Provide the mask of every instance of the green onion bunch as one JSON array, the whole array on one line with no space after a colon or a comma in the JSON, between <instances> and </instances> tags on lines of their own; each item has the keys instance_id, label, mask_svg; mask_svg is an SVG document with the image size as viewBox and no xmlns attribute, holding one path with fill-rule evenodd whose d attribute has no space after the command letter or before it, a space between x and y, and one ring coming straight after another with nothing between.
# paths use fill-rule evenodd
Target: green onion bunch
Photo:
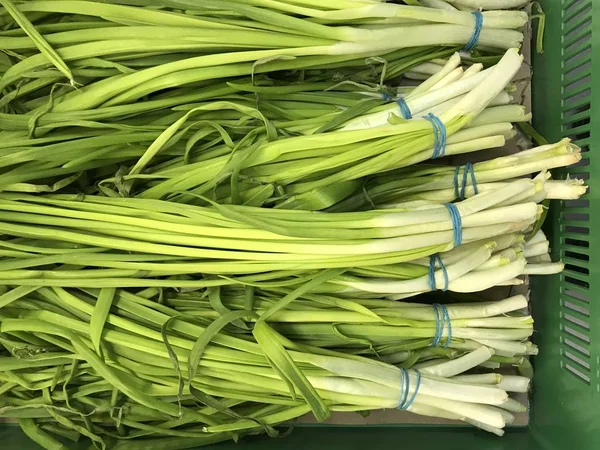
<instances>
[{"instance_id":1,"label":"green onion bunch","mask_svg":"<svg viewBox=\"0 0 600 450\"><path fill-rule=\"evenodd\" d=\"M461 379L456 376L491 359L496 352L492 348L482 346L453 360L428 365L419 371L400 368L386 363L288 340L267 323L269 313L259 316L250 309L231 311L211 321L189 317L143 296L112 288L94 289L32 288L17 287L2 295L2 344L12 354L2 358L2 416L18 418L27 434L47 449L60 446L52 434L75 440L84 435L103 448L186 448L259 432L277 435L276 425L311 411L321 421L332 411L367 411L372 409L401 407L422 414L455 417L499 434L524 407L506 393L522 390L529 382L521 377ZM250 336L243 337L229 329L247 316L257 318Z\"/></svg>"},{"instance_id":2,"label":"green onion bunch","mask_svg":"<svg viewBox=\"0 0 600 450\"><path fill-rule=\"evenodd\" d=\"M59 194L43 196L0 193L0 230L5 238L1 240L0 283L38 285L103 287L109 285L116 287L154 286L171 287L199 287L237 282L229 279L210 279L212 275L243 275L245 280L287 278L288 273L298 272L312 277L315 270L331 270L332 282L355 289L394 294L413 294L430 289L421 259L442 252L441 259L447 268L435 272L435 284L446 282L451 290L493 286L523 273L526 262L516 251L512 262L492 256L494 249L504 250L512 246L511 239L499 246L495 240L512 233L524 233L531 229L541 216L544 208L531 200L544 190L544 179L519 179L499 189L482 193L453 204L457 217L443 204L417 204L401 208L345 213L328 213L214 204L210 207L183 205L161 200ZM396 275L394 270L380 269L382 279L369 280L371 273L376 277L380 266L396 265L413 261L408 281L405 274ZM349 267L374 269L359 278L337 277ZM485 271L477 283L464 286L464 277L477 268Z\"/></svg>"},{"instance_id":3,"label":"green onion bunch","mask_svg":"<svg viewBox=\"0 0 600 450\"><path fill-rule=\"evenodd\" d=\"M473 196L477 193L495 190L505 186L517 178L575 164L581 160L581 150L567 138L556 143L545 145L506 156L485 160L477 163L454 166L428 164L416 165L368 178L364 183L364 187L329 209L329 211L354 211L375 208L382 209L398 207L411 202L430 202L445 203ZM547 179L544 184L544 190L537 197L537 202L545 199L564 200L578 199L587 189L582 181L577 179L557 180ZM549 174L543 174L546 179Z\"/></svg>"}]
</instances>

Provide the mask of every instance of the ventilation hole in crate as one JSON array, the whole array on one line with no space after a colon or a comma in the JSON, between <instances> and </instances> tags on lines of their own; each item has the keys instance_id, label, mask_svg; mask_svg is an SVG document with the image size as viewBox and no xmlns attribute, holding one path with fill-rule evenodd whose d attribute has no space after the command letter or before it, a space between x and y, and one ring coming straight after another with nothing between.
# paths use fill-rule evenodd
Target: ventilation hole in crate
<instances>
[{"instance_id":1,"label":"ventilation hole in crate","mask_svg":"<svg viewBox=\"0 0 600 450\"><path fill-rule=\"evenodd\" d=\"M583 3L588 0L563 0L563 8L565 11L564 15L565 14L569 14L573 12L577 6L579 6L583 4Z\"/></svg>"},{"instance_id":2,"label":"ventilation hole in crate","mask_svg":"<svg viewBox=\"0 0 600 450\"><path fill-rule=\"evenodd\" d=\"M567 245L584 248L586 249L589 248L589 242L587 241L577 239L569 238L565 238L564 240L564 244Z\"/></svg>"},{"instance_id":3,"label":"ventilation hole in crate","mask_svg":"<svg viewBox=\"0 0 600 450\"><path fill-rule=\"evenodd\" d=\"M581 263L585 263L589 262L589 255L585 254L571 250L567 250L565 251L564 252L564 256L573 260L575 260L571 263L577 265L576 261L580 261Z\"/></svg>"},{"instance_id":4,"label":"ventilation hole in crate","mask_svg":"<svg viewBox=\"0 0 600 450\"><path fill-rule=\"evenodd\" d=\"M574 274L589 275L589 269L579 266L570 262L566 262L568 263L565 263L565 270L568 271L572 271ZM589 284L586 285L589 287Z\"/></svg>"},{"instance_id":5,"label":"ventilation hole in crate","mask_svg":"<svg viewBox=\"0 0 600 450\"><path fill-rule=\"evenodd\" d=\"M591 30L589 30L579 37L572 36L575 40L566 46L564 51L567 54L571 53L575 51L580 47L586 44L591 39ZM578 30L579 31L583 29L582 27L579 27ZM565 41L569 41L566 38Z\"/></svg>"},{"instance_id":6,"label":"ventilation hole in crate","mask_svg":"<svg viewBox=\"0 0 600 450\"><path fill-rule=\"evenodd\" d=\"M590 315L590 311L589 309L571 302L565 300L564 305L565 307L572 310L589 317Z\"/></svg>"},{"instance_id":7,"label":"ventilation hole in crate","mask_svg":"<svg viewBox=\"0 0 600 450\"><path fill-rule=\"evenodd\" d=\"M590 344L590 338L586 334L579 332L571 327L565 326L563 329L564 331L573 337L574 337L588 344Z\"/></svg>"},{"instance_id":8,"label":"ventilation hole in crate","mask_svg":"<svg viewBox=\"0 0 600 450\"><path fill-rule=\"evenodd\" d=\"M565 231L568 233L578 234L585 235L589 235L589 228L587 227L569 225L565 227Z\"/></svg>"},{"instance_id":9,"label":"ventilation hole in crate","mask_svg":"<svg viewBox=\"0 0 600 450\"><path fill-rule=\"evenodd\" d=\"M573 298L584 302L589 303L589 295L576 291L567 289L564 291L564 295L568 296Z\"/></svg>"},{"instance_id":10,"label":"ventilation hole in crate","mask_svg":"<svg viewBox=\"0 0 600 450\"><path fill-rule=\"evenodd\" d=\"M583 7L578 13L577 10L585 3L581 2L582 3L576 3L569 7L565 8L564 13L564 17L568 17L572 15L565 23L565 28L568 28L576 24L581 19L587 16L591 11L592 8L591 1L587 6Z\"/></svg>"},{"instance_id":11,"label":"ventilation hole in crate","mask_svg":"<svg viewBox=\"0 0 600 450\"><path fill-rule=\"evenodd\" d=\"M564 80L568 82L570 80L577 78L580 74L585 72L591 70L591 61L586 62L568 70L564 73Z\"/></svg>"},{"instance_id":12,"label":"ventilation hole in crate","mask_svg":"<svg viewBox=\"0 0 600 450\"><path fill-rule=\"evenodd\" d=\"M582 262L589 262L589 256L584 254L571 251L565 251L564 254L565 257L574 259L575 260L579 260Z\"/></svg>"},{"instance_id":13,"label":"ventilation hole in crate","mask_svg":"<svg viewBox=\"0 0 600 450\"><path fill-rule=\"evenodd\" d=\"M563 15L564 18L570 17L572 15L577 13L580 8L584 7L585 4L591 0L562 0L564 10Z\"/></svg>"},{"instance_id":14,"label":"ventilation hole in crate","mask_svg":"<svg viewBox=\"0 0 600 450\"><path fill-rule=\"evenodd\" d=\"M564 344L577 351L589 357L590 355L590 351L586 348L582 346L567 338L561 338Z\"/></svg>"},{"instance_id":15,"label":"ventilation hole in crate","mask_svg":"<svg viewBox=\"0 0 600 450\"><path fill-rule=\"evenodd\" d=\"M588 46L578 53L568 58L564 62L565 67L572 67L576 65L585 64L587 63L588 57L591 53L591 46Z\"/></svg>"},{"instance_id":16,"label":"ventilation hole in crate","mask_svg":"<svg viewBox=\"0 0 600 450\"><path fill-rule=\"evenodd\" d=\"M569 91L573 91L578 90L583 86L588 85L591 83L591 75L587 75L579 79L569 83L565 85L563 92L567 95L569 94Z\"/></svg>"},{"instance_id":17,"label":"ventilation hole in crate","mask_svg":"<svg viewBox=\"0 0 600 450\"><path fill-rule=\"evenodd\" d=\"M589 322L586 321L573 316L570 314L564 314L564 319L572 323L588 330L590 329L590 327Z\"/></svg>"},{"instance_id":18,"label":"ventilation hole in crate","mask_svg":"<svg viewBox=\"0 0 600 450\"><path fill-rule=\"evenodd\" d=\"M564 211L562 215L563 219L567 220L568 221L576 221L585 222L589 221L589 214L587 213L571 212Z\"/></svg>"},{"instance_id":19,"label":"ventilation hole in crate","mask_svg":"<svg viewBox=\"0 0 600 450\"><path fill-rule=\"evenodd\" d=\"M589 385L591 382L591 380L589 376L583 373L579 370L569 364L565 364L565 368L570 372L585 382Z\"/></svg>"},{"instance_id":20,"label":"ventilation hole in crate","mask_svg":"<svg viewBox=\"0 0 600 450\"><path fill-rule=\"evenodd\" d=\"M564 356L581 366L583 368L587 369L588 372L590 370L590 366L589 362L586 361L574 354L568 351L564 351Z\"/></svg>"},{"instance_id":21,"label":"ventilation hole in crate","mask_svg":"<svg viewBox=\"0 0 600 450\"><path fill-rule=\"evenodd\" d=\"M564 134L576 143L581 140L589 139L590 137L590 132L588 131L583 132L574 134L569 134L567 129Z\"/></svg>"},{"instance_id":22,"label":"ventilation hole in crate","mask_svg":"<svg viewBox=\"0 0 600 450\"><path fill-rule=\"evenodd\" d=\"M571 276L565 275L565 281L574 285L585 289L589 289L589 283L586 281L580 280L575 278Z\"/></svg>"},{"instance_id":23,"label":"ventilation hole in crate","mask_svg":"<svg viewBox=\"0 0 600 450\"><path fill-rule=\"evenodd\" d=\"M584 100L590 97L591 93L591 88L587 88L582 91L581 92L570 95L564 95L563 104L563 105L567 106L570 104L578 102L582 100Z\"/></svg>"},{"instance_id":24,"label":"ventilation hole in crate","mask_svg":"<svg viewBox=\"0 0 600 450\"><path fill-rule=\"evenodd\" d=\"M575 11L589 0L563 0L563 4L564 14L567 15L574 13Z\"/></svg>"},{"instance_id":25,"label":"ventilation hole in crate","mask_svg":"<svg viewBox=\"0 0 600 450\"><path fill-rule=\"evenodd\" d=\"M580 26L574 28L567 33L563 34L563 42L568 42L572 39L576 39L582 32L590 30L592 27L592 19L593 18L589 17L583 21Z\"/></svg>"},{"instance_id":26,"label":"ventilation hole in crate","mask_svg":"<svg viewBox=\"0 0 600 450\"><path fill-rule=\"evenodd\" d=\"M564 202L564 206L568 208L585 208L589 207L589 203L590 204L588 199L576 199L572 200L565 200Z\"/></svg>"},{"instance_id":27,"label":"ventilation hole in crate","mask_svg":"<svg viewBox=\"0 0 600 450\"><path fill-rule=\"evenodd\" d=\"M563 119L567 119L572 116L576 114L577 114L590 110L590 106L591 104L592 103L588 102L586 103L578 106L567 110L563 113Z\"/></svg>"},{"instance_id":28,"label":"ventilation hole in crate","mask_svg":"<svg viewBox=\"0 0 600 450\"><path fill-rule=\"evenodd\" d=\"M588 117L584 117L569 123L564 123L563 126L564 131L567 132L570 130L577 128L581 126L589 125L590 123L590 118ZM577 138L575 139L579 139L581 138Z\"/></svg>"}]
</instances>

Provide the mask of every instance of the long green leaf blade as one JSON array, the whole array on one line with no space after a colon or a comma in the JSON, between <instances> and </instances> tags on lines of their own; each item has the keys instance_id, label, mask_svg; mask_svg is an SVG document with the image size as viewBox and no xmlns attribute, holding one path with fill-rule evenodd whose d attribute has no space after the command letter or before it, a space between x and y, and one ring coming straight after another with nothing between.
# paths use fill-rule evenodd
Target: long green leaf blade
<instances>
[{"instance_id":1,"label":"long green leaf blade","mask_svg":"<svg viewBox=\"0 0 600 450\"><path fill-rule=\"evenodd\" d=\"M35 27L11 0L1 0L1 2L15 21L32 40L40 51L61 73L67 77L72 84L74 84L74 79L70 69L58 54L35 28Z\"/></svg>"},{"instance_id":2,"label":"long green leaf blade","mask_svg":"<svg viewBox=\"0 0 600 450\"><path fill-rule=\"evenodd\" d=\"M100 348L103 330L110 311L116 290L115 288L102 288L99 293L95 308L90 321L90 337L96 351L100 356Z\"/></svg>"}]
</instances>

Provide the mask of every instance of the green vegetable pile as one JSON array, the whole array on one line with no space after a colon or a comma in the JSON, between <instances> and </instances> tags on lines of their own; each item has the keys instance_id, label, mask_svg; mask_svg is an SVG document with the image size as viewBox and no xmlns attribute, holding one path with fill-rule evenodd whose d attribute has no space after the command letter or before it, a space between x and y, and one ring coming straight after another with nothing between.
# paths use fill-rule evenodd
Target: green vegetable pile
<instances>
[{"instance_id":1,"label":"green vegetable pile","mask_svg":"<svg viewBox=\"0 0 600 450\"><path fill-rule=\"evenodd\" d=\"M519 293L489 302L481 290L522 285L524 276L560 273L564 264L550 260L549 243L541 228L549 200L577 199L587 191L581 180L552 180L549 170L579 162L582 151L567 139L504 156L491 157L516 135L513 123L527 128L531 115L515 101L524 27L528 21L524 0L414 0L394 3L376 0L0 0L0 417L18 421L25 434L46 449L70 449L85 443L99 449L186 449L262 433L277 437L297 418L309 413L322 422L333 412L362 413L386 408L464 422L498 435L527 408L521 400L530 387L533 324L526 297Z\"/></svg>"}]
</instances>

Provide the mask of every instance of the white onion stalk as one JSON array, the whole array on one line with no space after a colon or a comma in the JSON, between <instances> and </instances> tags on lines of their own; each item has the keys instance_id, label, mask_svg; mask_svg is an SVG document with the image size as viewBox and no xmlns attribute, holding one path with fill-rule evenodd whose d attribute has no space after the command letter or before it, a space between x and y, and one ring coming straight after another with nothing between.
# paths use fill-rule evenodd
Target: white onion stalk
<instances>
[{"instance_id":1,"label":"white onion stalk","mask_svg":"<svg viewBox=\"0 0 600 450\"><path fill-rule=\"evenodd\" d=\"M491 406L491 408L501 413L503 416L507 425L511 424L513 423L515 419L515 415L506 410L499 407L495 407Z\"/></svg>"},{"instance_id":2,"label":"white onion stalk","mask_svg":"<svg viewBox=\"0 0 600 450\"><path fill-rule=\"evenodd\" d=\"M549 251L549 241L542 241L542 242L531 244L533 245L526 245L523 250L523 253L526 258L530 258L536 256L547 254Z\"/></svg>"},{"instance_id":3,"label":"white onion stalk","mask_svg":"<svg viewBox=\"0 0 600 450\"><path fill-rule=\"evenodd\" d=\"M493 373L484 373L486 374L463 375L458 375L453 377L451 379L470 384L475 384L496 385L500 383L503 377L501 374Z\"/></svg>"},{"instance_id":4,"label":"white onion stalk","mask_svg":"<svg viewBox=\"0 0 600 450\"><path fill-rule=\"evenodd\" d=\"M525 377L514 375L503 375L495 373L484 373L486 374L470 375L461 375L453 377L452 379L463 383L473 384L494 385L507 392L519 392L523 393L528 392L531 384L531 379Z\"/></svg>"},{"instance_id":5,"label":"white onion stalk","mask_svg":"<svg viewBox=\"0 0 600 450\"><path fill-rule=\"evenodd\" d=\"M441 377L451 377L467 371L477 366L481 363L490 359L495 353L493 349L483 346L478 349L459 358L440 364L421 369L421 373Z\"/></svg>"},{"instance_id":6,"label":"white onion stalk","mask_svg":"<svg viewBox=\"0 0 600 450\"><path fill-rule=\"evenodd\" d=\"M473 127L494 123L505 122L525 122L530 121L532 116L531 113L527 113L525 107L518 105L502 105L484 109L469 125Z\"/></svg>"},{"instance_id":7,"label":"white onion stalk","mask_svg":"<svg viewBox=\"0 0 600 450\"><path fill-rule=\"evenodd\" d=\"M441 103L419 113L423 116L428 113L432 113L436 115L439 115L460 101L464 96L464 94ZM492 108L498 106L502 106L510 104L514 99L510 94L503 90L501 93L490 102L487 109ZM523 118L523 122L526 117L525 115L515 114L514 117L520 120ZM467 127L471 127L476 125L469 124Z\"/></svg>"},{"instance_id":8,"label":"white onion stalk","mask_svg":"<svg viewBox=\"0 0 600 450\"><path fill-rule=\"evenodd\" d=\"M404 72L403 77L411 80L422 81L426 80L430 77L428 76L430 75L417 72L411 71ZM372 96L377 97L377 94Z\"/></svg>"},{"instance_id":9,"label":"white onion stalk","mask_svg":"<svg viewBox=\"0 0 600 450\"><path fill-rule=\"evenodd\" d=\"M564 270L565 266L562 262L540 264L532 263L531 264L528 259L528 263L524 271L524 274L529 275L551 275L560 273Z\"/></svg>"},{"instance_id":10,"label":"white onion stalk","mask_svg":"<svg viewBox=\"0 0 600 450\"><path fill-rule=\"evenodd\" d=\"M471 65L467 68L464 71L462 78L466 78L480 72L484 68L483 64L479 63L476 63Z\"/></svg>"},{"instance_id":11,"label":"white onion stalk","mask_svg":"<svg viewBox=\"0 0 600 450\"><path fill-rule=\"evenodd\" d=\"M475 292L484 290L514 278L523 274L527 263L526 258L520 258L508 264L494 269L473 273L469 273L449 283L449 290L456 292Z\"/></svg>"},{"instance_id":12,"label":"white onion stalk","mask_svg":"<svg viewBox=\"0 0 600 450\"><path fill-rule=\"evenodd\" d=\"M443 0L421 0L420 3L427 7L434 8L447 11L456 11L458 10L449 3Z\"/></svg>"},{"instance_id":13,"label":"white onion stalk","mask_svg":"<svg viewBox=\"0 0 600 450\"><path fill-rule=\"evenodd\" d=\"M527 258L528 264L530 264L551 263L552 262L551 258L549 254L546 254L537 256Z\"/></svg>"},{"instance_id":14,"label":"white onion stalk","mask_svg":"<svg viewBox=\"0 0 600 450\"><path fill-rule=\"evenodd\" d=\"M445 87L453 82L463 78L464 73L464 69L462 67L458 67L455 69L438 82L431 87L432 91Z\"/></svg>"},{"instance_id":15,"label":"white onion stalk","mask_svg":"<svg viewBox=\"0 0 600 450\"><path fill-rule=\"evenodd\" d=\"M462 245L439 254L444 264L452 264L457 262L468 256L472 250L485 243L476 241L466 244L462 244ZM494 237L494 241L496 245L493 252L500 252L514 246L520 246L524 241L524 235L513 233ZM430 263L428 258L423 258L412 261L413 264L417 264L423 266L428 267Z\"/></svg>"},{"instance_id":16,"label":"white onion stalk","mask_svg":"<svg viewBox=\"0 0 600 450\"><path fill-rule=\"evenodd\" d=\"M538 354L538 348L530 342L518 342L500 339L477 338L472 340L467 340L463 342L458 342L452 341L449 348L466 351L471 351L476 349L483 345L494 349L497 355L509 357L518 356L526 356Z\"/></svg>"},{"instance_id":17,"label":"white onion stalk","mask_svg":"<svg viewBox=\"0 0 600 450\"><path fill-rule=\"evenodd\" d=\"M423 395L419 397L418 403L439 408L452 413L483 423L492 427L500 429L504 427L506 423L502 414L486 406L461 402L451 401ZM504 406L508 400L503 403Z\"/></svg>"},{"instance_id":18,"label":"white onion stalk","mask_svg":"<svg viewBox=\"0 0 600 450\"><path fill-rule=\"evenodd\" d=\"M411 406L410 410L412 413L424 416L451 420L466 421L466 417L446 411L436 407L432 406L425 405L418 402L414 402Z\"/></svg>"},{"instance_id":19,"label":"white onion stalk","mask_svg":"<svg viewBox=\"0 0 600 450\"><path fill-rule=\"evenodd\" d=\"M526 406L511 398L509 398L501 405L499 406L503 409L511 412L520 413L528 411Z\"/></svg>"},{"instance_id":20,"label":"white onion stalk","mask_svg":"<svg viewBox=\"0 0 600 450\"><path fill-rule=\"evenodd\" d=\"M511 375L503 375L501 381L497 385L497 387L508 392L514 392L525 393L529 391L531 380L527 377Z\"/></svg>"},{"instance_id":21,"label":"white onion stalk","mask_svg":"<svg viewBox=\"0 0 600 450\"><path fill-rule=\"evenodd\" d=\"M514 278L501 282L500 282L495 286L520 286L525 284L524 280L519 278ZM524 275L524 270L523 273Z\"/></svg>"},{"instance_id":22,"label":"white onion stalk","mask_svg":"<svg viewBox=\"0 0 600 450\"><path fill-rule=\"evenodd\" d=\"M446 76L450 74L459 67L461 60L460 55L455 52L448 60L445 65L435 72L432 75L428 80L422 83L413 90L407 97L407 99L414 98L421 94L434 89L434 86L443 80Z\"/></svg>"},{"instance_id":23,"label":"white onion stalk","mask_svg":"<svg viewBox=\"0 0 600 450\"><path fill-rule=\"evenodd\" d=\"M538 348L529 342L525 343L518 343L507 341L487 339L479 339L475 340L480 344L488 346L495 349L498 354L502 353L506 356L525 355L534 355L538 354Z\"/></svg>"},{"instance_id":24,"label":"white onion stalk","mask_svg":"<svg viewBox=\"0 0 600 450\"><path fill-rule=\"evenodd\" d=\"M465 6L477 9L491 10L492 9L499 10L512 9L516 9L525 6L528 2L528 0L451 0L451 3L458 5Z\"/></svg>"},{"instance_id":25,"label":"white onion stalk","mask_svg":"<svg viewBox=\"0 0 600 450\"><path fill-rule=\"evenodd\" d=\"M528 240L526 244L526 247L530 247L535 244L548 242L548 240L544 232L541 229L537 231L535 235Z\"/></svg>"},{"instance_id":26,"label":"white onion stalk","mask_svg":"<svg viewBox=\"0 0 600 450\"><path fill-rule=\"evenodd\" d=\"M400 294L414 292L422 292L429 290L429 277L428 275L414 279L401 281L379 280L372 280L364 279L360 281L355 281L345 280L343 276L339 279L334 280L331 282L359 290L376 293L391 294ZM446 267L448 279L450 282L471 271L488 260L493 250L494 243L483 246L473 253L469 258L455 264ZM441 270L437 270L435 274L436 285L443 285L444 281L444 276Z\"/></svg>"},{"instance_id":27,"label":"white onion stalk","mask_svg":"<svg viewBox=\"0 0 600 450\"><path fill-rule=\"evenodd\" d=\"M516 249L508 249L498 254L494 254L484 263L478 267L473 270L474 272L491 269L505 265L517 259L518 255Z\"/></svg>"},{"instance_id":28,"label":"white onion stalk","mask_svg":"<svg viewBox=\"0 0 600 450\"><path fill-rule=\"evenodd\" d=\"M433 62L428 62L419 64L411 68L411 72L417 73L430 76L435 74L442 70L442 66Z\"/></svg>"}]
</instances>

